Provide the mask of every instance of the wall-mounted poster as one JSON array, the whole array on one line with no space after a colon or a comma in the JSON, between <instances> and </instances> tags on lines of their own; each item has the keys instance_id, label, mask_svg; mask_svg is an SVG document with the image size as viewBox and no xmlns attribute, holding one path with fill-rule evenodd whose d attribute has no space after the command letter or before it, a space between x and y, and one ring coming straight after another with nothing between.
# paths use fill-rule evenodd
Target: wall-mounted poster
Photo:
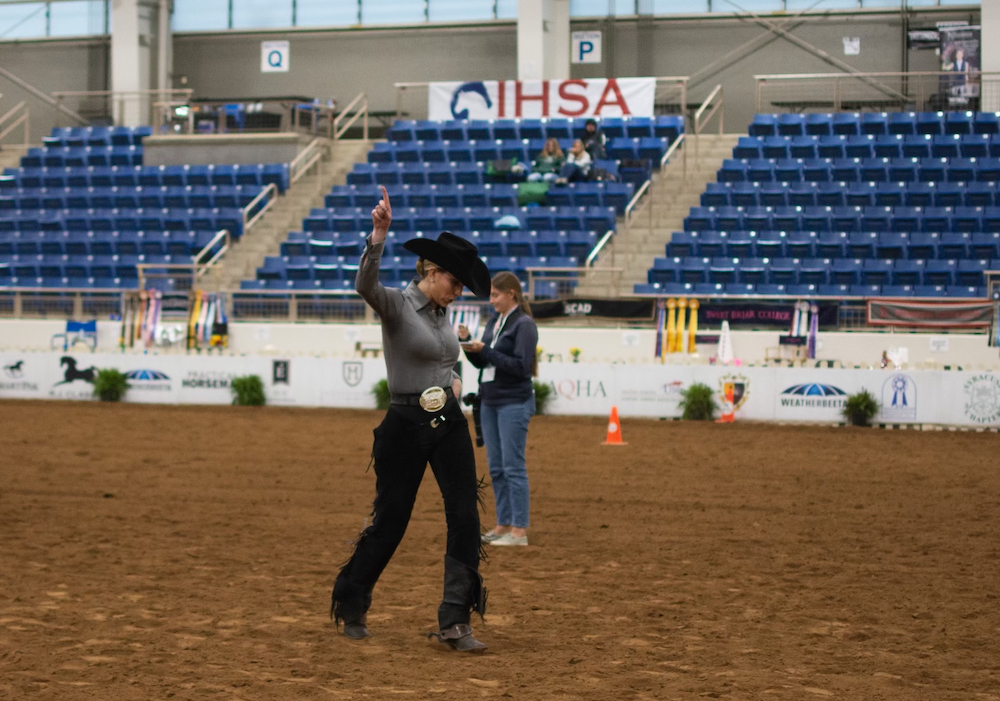
<instances>
[{"instance_id":1,"label":"wall-mounted poster","mask_svg":"<svg viewBox=\"0 0 1000 701\"><path fill-rule=\"evenodd\" d=\"M959 27L943 27L939 29L941 44L940 56L941 60L941 71L950 74L941 76L940 91L945 99L940 109L978 109L980 58L980 41L981 35L979 26L961 26Z\"/></svg>"}]
</instances>

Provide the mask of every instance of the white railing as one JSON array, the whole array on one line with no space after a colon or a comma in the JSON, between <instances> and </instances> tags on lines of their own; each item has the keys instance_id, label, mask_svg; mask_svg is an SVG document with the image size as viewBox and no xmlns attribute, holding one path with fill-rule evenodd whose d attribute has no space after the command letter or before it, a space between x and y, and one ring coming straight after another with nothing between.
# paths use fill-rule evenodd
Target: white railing
<instances>
[{"instance_id":1,"label":"white railing","mask_svg":"<svg viewBox=\"0 0 1000 701\"><path fill-rule=\"evenodd\" d=\"M311 169L320 162L323 156L323 150L324 139L318 137L312 141L303 149L289 165L290 179L290 183L294 184Z\"/></svg>"},{"instance_id":2,"label":"white railing","mask_svg":"<svg viewBox=\"0 0 1000 701\"><path fill-rule=\"evenodd\" d=\"M786 111L799 112L814 110L828 112L897 111L1000 110L1000 71L973 72L941 71L917 72L832 73L755 75L756 112Z\"/></svg>"},{"instance_id":3,"label":"white railing","mask_svg":"<svg viewBox=\"0 0 1000 701\"><path fill-rule=\"evenodd\" d=\"M360 92L331 123L330 138L336 141L341 139L347 131L360 117L363 121L363 140L367 141L369 137L369 105L367 95Z\"/></svg>"},{"instance_id":4,"label":"white railing","mask_svg":"<svg viewBox=\"0 0 1000 701\"><path fill-rule=\"evenodd\" d=\"M21 101L4 115L0 117L0 148L2 148L2 142L7 136L20 126L23 126L23 146L27 147L30 142L29 112L25 101Z\"/></svg>"},{"instance_id":5,"label":"white railing","mask_svg":"<svg viewBox=\"0 0 1000 701\"><path fill-rule=\"evenodd\" d=\"M278 195L277 187L273 183L269 183L242 211L243 217L243 226L242 235L246 236L251 228L266 212L274 203ZM268 198L262 208L252 215L251 214L255 207L261 203L266 198Z\"/></svg>"},{"instance_id":6,"label":"white railing","mask_svg":"<svg viewBox=\"0 0 1000 701\"><path fill-rule=\"evenodd\" d=\"M724 100L722 84L718 84L713 90L695 113L692 120L695 134L695 149L696 159L700 159L700 139L702 130L716 113L718 113L718 134L723 135Z\"/></svg>"}]
</instances>

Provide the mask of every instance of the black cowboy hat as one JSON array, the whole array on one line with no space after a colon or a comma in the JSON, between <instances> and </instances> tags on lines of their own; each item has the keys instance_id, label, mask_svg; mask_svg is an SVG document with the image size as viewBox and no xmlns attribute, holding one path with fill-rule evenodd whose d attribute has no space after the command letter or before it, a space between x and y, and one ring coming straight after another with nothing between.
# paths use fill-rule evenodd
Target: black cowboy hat
<instances>
[{"instance_id":1,"label":"black cowboy hat","mask_svg":"<svg viewBox=\"0 0 1000 701\"><path fill-rule=\"evenodd\" d=\"M486 264L480 259L477 247L464 239L446 231L441 233L436 241L423 238L416 238L406 241L402 246L407 250L438 265L456 278L477 297L484 298L489 297L491 286L491 278Z\"/></svg>"}]
</instances>

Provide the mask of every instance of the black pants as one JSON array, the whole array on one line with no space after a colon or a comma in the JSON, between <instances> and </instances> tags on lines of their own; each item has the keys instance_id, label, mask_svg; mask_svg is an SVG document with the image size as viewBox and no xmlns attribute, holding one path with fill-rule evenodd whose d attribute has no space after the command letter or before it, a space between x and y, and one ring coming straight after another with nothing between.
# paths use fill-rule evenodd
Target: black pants
<instances>
[{"instance_id":1,"label":"black pants","mask_svg":"<svg viewBox=\"0 0 1000 701\"><path fill-rule=\"evenodd\" d=\"M444 595L439 610L439 624L442 630L458 623L469 623L471 610L484 613L485 597L481 578L478 574L480 535L475 457L466 419L455 399L451 399L439 413L431 414L418 407L392 406L380 426L375 429L373 453L376 478L376 494L371 525L362 532L352 557L339 573L333 592L333 613L336 619L352 620L364 614L370 606L372 589L394 553L406 530L418 489L429 461L443 497L447 524ZM429 422L437 418L437 428Z\"/></svg>"}]
</instances>

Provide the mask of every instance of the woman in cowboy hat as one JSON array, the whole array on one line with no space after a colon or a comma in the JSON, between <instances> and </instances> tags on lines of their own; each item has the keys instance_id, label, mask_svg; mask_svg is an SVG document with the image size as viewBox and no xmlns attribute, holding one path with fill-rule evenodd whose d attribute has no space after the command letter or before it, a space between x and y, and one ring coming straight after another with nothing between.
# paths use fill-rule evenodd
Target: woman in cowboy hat
<instances>
[{"instance_id":1,"label":"woman in cowboy hat","mask_svg":"<svg viewBox=\"0 0 1000 701\"><path fill-rule=\"evenodd\" d=\"M391 403L390 409L374 433L373 457L377 485L371 524L361 533L352 556L338 575L333 591L331 613L338 624L343 619L345 636L356 639L368 637L366 614L370 606L373 588L403 536L428 461L443 495L448 531L444 570L444 594L438 610L439 631L430 635L461 651L478 651L487 647L472 635L470 612L485 613L486 592L478 572L480 535L475 457L467 423L458 402L462 383L454 370L460 347L445 310L467 287L479 297L490 296L490 276L474 245L445 231L436 240L412 239L403 246L419 256L416 269L419 276L404 289L387 289L378 282L378 271L391 218L390 198L383 186L382 198L372 213L373 229L360 262L355 288L380 316Z\"/></svg>"}]
</instances>

